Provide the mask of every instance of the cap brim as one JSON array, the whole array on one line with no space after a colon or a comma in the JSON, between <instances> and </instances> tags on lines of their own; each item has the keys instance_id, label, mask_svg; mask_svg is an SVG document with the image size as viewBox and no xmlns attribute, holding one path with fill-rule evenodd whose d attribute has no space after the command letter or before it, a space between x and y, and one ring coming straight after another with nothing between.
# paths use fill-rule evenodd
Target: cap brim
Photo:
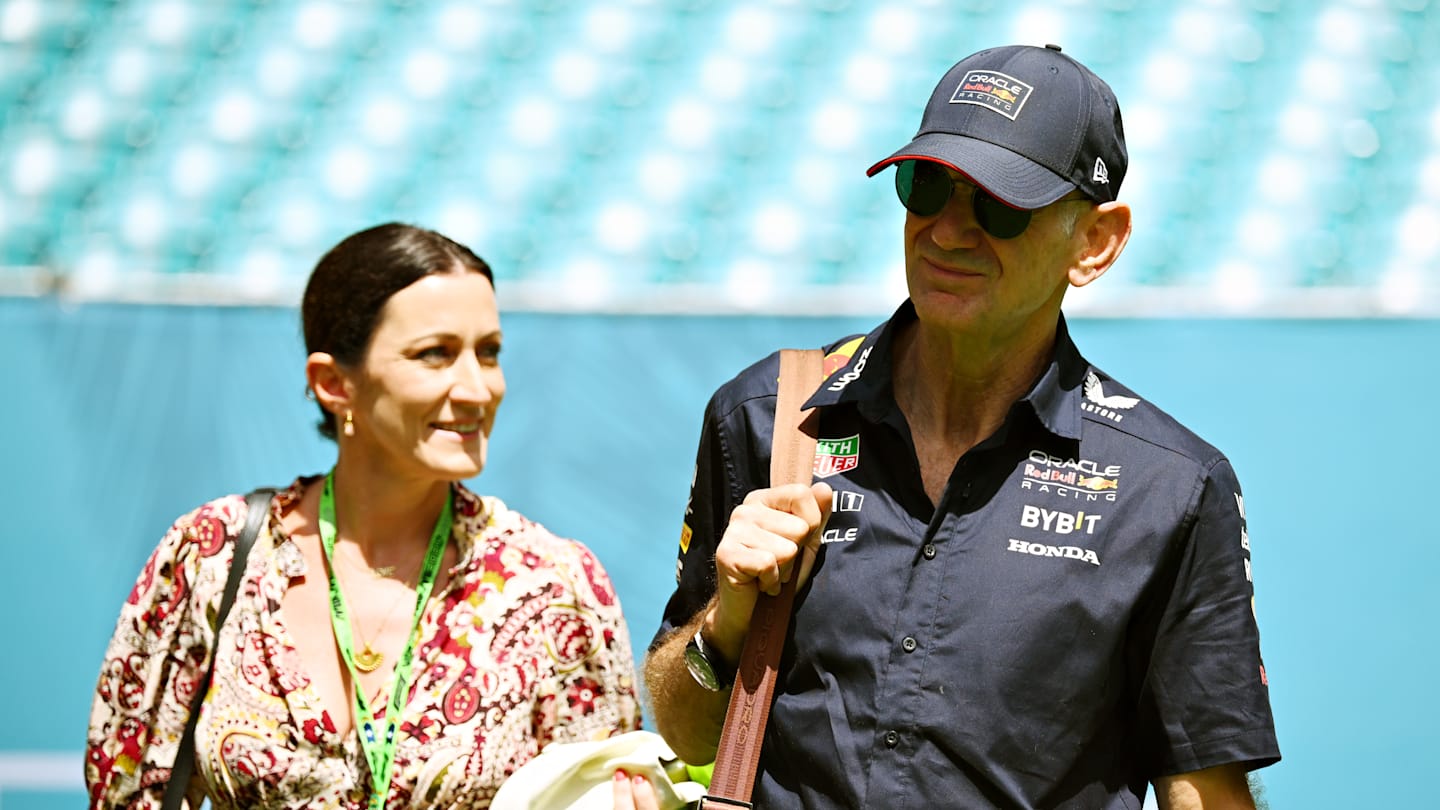
<instances>
[{"instance_id":1,"label":"cap brim","mask_svg":"<svg viewBox=\"0 0 1440 810\"><path fill-rule=\"evenodd\" d=\"M967 176L995 197L1016 208L1033 209L1049 205L1077 188L1074 184L1052 171L1013 152L985 141L943 133L926 133L918 136L899 151L870 167L866 176L872 176L892 164L909 159L927 159L944 163Z\"/></svg>"}]
</instances>

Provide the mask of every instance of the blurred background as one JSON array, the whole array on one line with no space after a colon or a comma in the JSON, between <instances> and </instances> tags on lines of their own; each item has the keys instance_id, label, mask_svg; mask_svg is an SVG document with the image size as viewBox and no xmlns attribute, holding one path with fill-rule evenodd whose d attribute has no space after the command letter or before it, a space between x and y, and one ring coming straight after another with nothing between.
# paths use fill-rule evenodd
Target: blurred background
<instances>
[{"instance_id":1,"label":"blurred background","mask_svg":"<svg viewBox=\"0 0 1440 810\"><path fill-rule=\"evenodd\" d=\"M1434 413L1440 382L1440 3L1423 0L964 1L754 0L543 0L536 2L381 0L0 0L0 510L6 734L0 737L0 809L82 806L82 755L91 690L118 608L148 554L172 519L212 497L327 469L334 450L314 433L295 304L311 266L345 234L391 219L432 227L471 246L495 267L506 335L507 396L486 473L471 484L595 550L616 580L640 658L668 595L702 409L713 388L778 346L812 346L870 328L904 300L899 209L888 174L867 180L864 169L911 138L934 82L960 57L991 44L1056 42L1111 83L1122 105L1132 161L1120 195L1135 208L1135 234L1116 268L1068 301L1073 334L1088 357L1229 453L1245 487L1262 634L1285 761L1261 774L1272 807L1433 806L1421 777L1440 754L1440 703L1432 694L1440 653Z\"/></svg>"}]
</instances>

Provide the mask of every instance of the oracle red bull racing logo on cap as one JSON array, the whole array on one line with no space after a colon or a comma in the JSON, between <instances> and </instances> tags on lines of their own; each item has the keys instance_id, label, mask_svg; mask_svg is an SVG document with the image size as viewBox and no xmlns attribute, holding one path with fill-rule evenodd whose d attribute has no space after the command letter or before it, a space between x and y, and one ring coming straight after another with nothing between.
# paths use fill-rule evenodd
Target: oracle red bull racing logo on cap
<instances>
[{"instance_id":1,"label":"oracle red bull racing logo on cap","mask_svg":"<svg viewBox=\"0 0 1440 810\"><path fill-rule=\"evenodd\" d=\"M1015 78L999 72L982 70L974 70L967 72L952 96L950 103L979 105L996 111L1014 121L1033 90L1032 86Z\"/></svg>"},{"instance_id":2,"label":"oracle red bull racing logo on cap","mask_svg":"<svg viewBox=\"0 0 1440 810\"><path fill-rule=\"evenodd\" d=\"M847 438L835 439L818 439L813 464L813 474L819 478L825 478L855 469L859 463L858 434Z\"/></svg>"}]
</instances>

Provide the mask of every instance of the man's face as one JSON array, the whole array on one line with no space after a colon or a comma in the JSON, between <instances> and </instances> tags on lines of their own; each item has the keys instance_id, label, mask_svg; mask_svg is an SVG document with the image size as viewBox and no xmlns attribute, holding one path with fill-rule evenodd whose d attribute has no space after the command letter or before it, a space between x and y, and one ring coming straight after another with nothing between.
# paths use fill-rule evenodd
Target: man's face
<instances>
[{"instance_id":1,"label":"man's face","mask_svg":"<svg viewBox=\"0 0 1440 810\"><path fill-rule=\"evenodd\" d=\"M995 341L1053 329L1069 279L1068 274L1084 246L1085 234L1075 227L1084 214L1088 200L1067 198L1034 212L1028 227L1016 237L1003 239L988 234L977 221L972 201L975 187L955 171L945 170L956 186L941 211L928 217L908 212L904 228L907 285L922 323Z\"/></svg>"}]
</instances>

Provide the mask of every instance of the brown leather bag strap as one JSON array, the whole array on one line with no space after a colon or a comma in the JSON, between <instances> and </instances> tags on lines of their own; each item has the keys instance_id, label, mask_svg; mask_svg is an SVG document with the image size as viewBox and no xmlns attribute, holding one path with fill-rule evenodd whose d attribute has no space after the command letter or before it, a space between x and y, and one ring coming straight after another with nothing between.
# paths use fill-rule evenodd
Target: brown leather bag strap
<instances>
[{"instance_id":1,"label":"brown leather bag strap","mask_svg":"<svg viewBox=\"0 0 1440 810\"><path fill-rule=\"evenodd\" d=\"M750 801L794 597L796 576L792 576L777 596L760 595L744 645L707 795L701 802L700 808L751 807ZM772 445L771 486L812 482L818 420L814 409L802 410L804 404L822 382L823 353L819 350L782 350Z\"/></svg>"}]
</instances>

